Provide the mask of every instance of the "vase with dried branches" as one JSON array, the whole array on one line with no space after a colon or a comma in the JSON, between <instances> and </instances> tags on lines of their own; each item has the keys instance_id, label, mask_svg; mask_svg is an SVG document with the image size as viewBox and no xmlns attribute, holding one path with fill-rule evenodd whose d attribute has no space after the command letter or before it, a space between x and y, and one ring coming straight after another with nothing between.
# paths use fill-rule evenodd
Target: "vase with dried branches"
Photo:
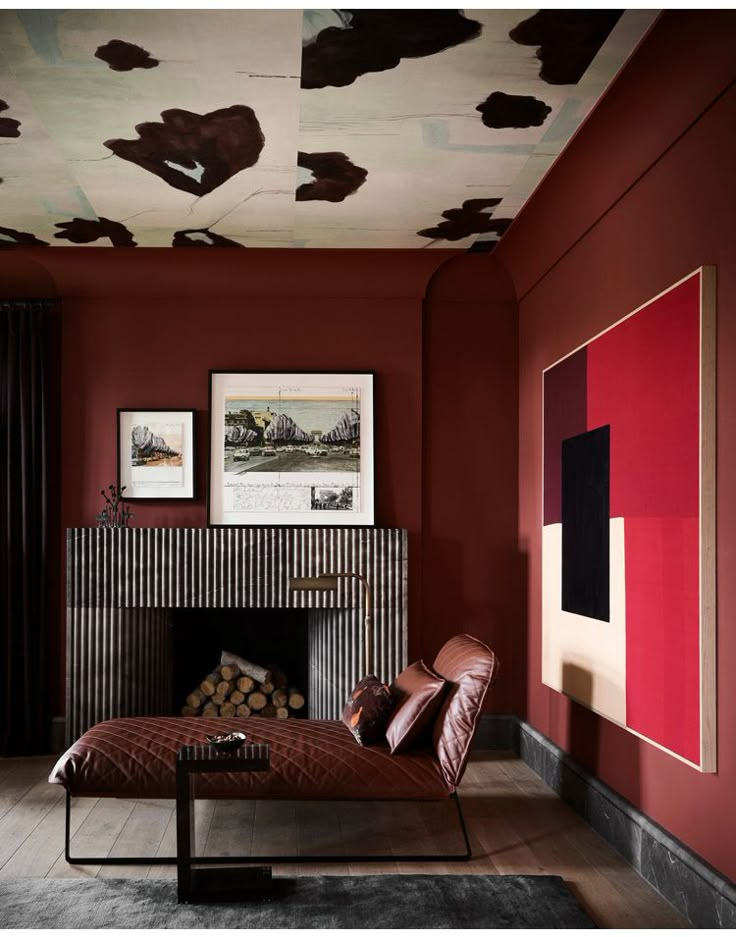
<instances>
[{"instance_id":1,"label":"vase with dried branches","mask_svg":"<svg viewBox=\"0 0 736 937\"><path fill-rule=\"evenodd\" d=\"M101 489L101 493L106 501L103 510L96 516L98 528L128 528L130 519L134 516L128 506L124 504L123 495L126 486L118 487L110 483L107 490Z\"/></svg>"}]
</instances>

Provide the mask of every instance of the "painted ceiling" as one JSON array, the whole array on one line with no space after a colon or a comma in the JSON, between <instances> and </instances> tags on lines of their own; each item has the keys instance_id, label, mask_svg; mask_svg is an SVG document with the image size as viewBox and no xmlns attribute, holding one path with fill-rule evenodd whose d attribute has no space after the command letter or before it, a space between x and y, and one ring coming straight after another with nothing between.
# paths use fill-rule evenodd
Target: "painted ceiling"
<instances>
[{"instance_id":1,"label":"painted ceiling","mask_svg":"<svg viewBox=\"0 0 736 937\"><path fill-rule=\"evenodd\" d=\"M36 245L417 248L449 247L491 249L654 20L653 11L309 10L127 10L13 11L0 11L0 246Z\"/></svg>"}]
</instances>

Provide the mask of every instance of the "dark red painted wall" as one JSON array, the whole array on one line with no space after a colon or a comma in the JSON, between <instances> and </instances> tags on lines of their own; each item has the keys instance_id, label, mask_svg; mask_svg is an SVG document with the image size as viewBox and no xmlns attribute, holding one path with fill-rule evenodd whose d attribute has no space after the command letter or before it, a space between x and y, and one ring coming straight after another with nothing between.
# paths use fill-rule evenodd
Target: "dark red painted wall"
<instances>
[{"instance_id":1,"label":"dark red painted wall","mask_svg":"<svg viewBox=\"0 0 736 937\"><path fill-rule=\"evenodd\" d=\"M525 651L521 635L520 599L523 578L516 536L517 510L516 479L510 477L517 462L517 326L516 303L510 278L482 253L451 260L438 273L429 288L426 306L424 400L424 506L422 536L422 612L423 632L432 638L431 648L425 639L422 651L430 661L446 634L464 630L486 641L500 657L502 675L490 698L491 708L498 712L517 712L523 703Z\"/></svg>"},{"instance_id":2,"label":"dark red painted wall","mask_svg":"<svg viewBox=\"0 0 736 937\"><path fill-rule=\"evenodd\" d=\"M100 489L116 479L116 407L189 407L197 409L199 497L195 503L134 502L134 526L202 526L206 525L208 369L374 370L375 374L376 524L407 527L410 535L410 658L432 657L448 636L467 630L507 651L509 602L504 576L514 547L517 431L515 306L509 304L509 279L489 273L488 258L466 257L454 251L270 251L62 248L8 253L0 258L0 284L8 295L59 295L62 299L60 363L61 373L61 536L65 527L94 525L101 502ZM53 629L58 655L56 698L63 709L62 595ZM511 709L511 667L489 706L497 710ZM447 583L443 551L449 541L465 567ZM470 416L478 407L483 415L479 433L467 435ZM436 301L424 299L431 278ZM488 450L500 453L487 465ZM60 545L56 565L64 562Z\"/></svg>"},{"instance_id":3,"label":"dark red painted wall","mask_svg":"<svg viewBox=\"0 0 736 937\"><path fill-rule=\"evenodd\" d=\"M736 145L736 91L732 84L736 18L733 13L669 13L664 15L505 237L495 256L512 275L520 300L519 389L519 538L528 555L528 720L725 874L736 878L736 811L732 805L736 779L736 683L730 674L736 660L736 582L732 573L736 560L736 438L733 403L736 396L736 243L734 224ZM705 775L541 685L541 370L703 263L718 266L718 561L718 774Z\"/></svg>"}]
</instances>

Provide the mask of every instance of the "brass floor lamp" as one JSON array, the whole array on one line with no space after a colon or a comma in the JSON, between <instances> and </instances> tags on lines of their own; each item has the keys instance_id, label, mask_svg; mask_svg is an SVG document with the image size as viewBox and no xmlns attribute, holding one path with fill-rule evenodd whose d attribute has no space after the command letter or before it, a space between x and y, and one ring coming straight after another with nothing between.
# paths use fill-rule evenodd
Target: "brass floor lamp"
<instances>
[{"instance_id":1,"label":"brass floor lamp","mask_svg":"<svg viewBox=\"0 0 736 937\"><path fill-rule=\"evenodd\" d=\"M372 613L372 590L366 577L359 573L345 572L330 572L311 577L290 577L288 581L288 591L326 591L333 592L337 591L339 579L355 579L362 583L364 594L364 635L363 640L364 676L372 673L373 664L372 631L373 622Z\"/></svg>"}]
</instances>

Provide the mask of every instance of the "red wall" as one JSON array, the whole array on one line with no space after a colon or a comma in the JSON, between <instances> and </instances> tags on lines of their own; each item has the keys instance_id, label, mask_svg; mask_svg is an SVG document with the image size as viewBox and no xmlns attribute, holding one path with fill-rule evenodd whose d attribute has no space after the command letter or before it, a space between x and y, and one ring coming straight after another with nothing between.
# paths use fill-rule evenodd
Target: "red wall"
<instances>
[{"instance_id":1,"label":"red wall","mask_svg":"<svg viewBox=\"0 0 736 937\"><path fill-rule=\"evenodd\" d=\"M206 514L208 369L371 370L375 372L376 525L408 527L410 539L410 658L433 657L446 638L459 631L469 630L510 658L507 615L514 605L504 595L503 569L494 572L495 561L515 550L517 449L516 404L516 323L508 278L499 273L494 288L488 288L488 260L451 251L296 251L61 248L9 253L0 259L1 291L9 295L59 295L62 299L60 363L61 379L61 511L57 567L63 563L61 540L66 526L93 526L102 502L100 489L116 479L116 407L190 407L197 410L199 499L193 503L133 502L134 526L205 526ZM63 709L63 594L53 627L58 660L56 698ZM480 436L468 440L460 408L480 407L485 418ZM489 706L497 710L511 709L511 669ZM448 548L464 562L464 569L449 582L443 557ZM472 368L462 366L467 343L472 349ZM437 301L424 299L431 278ZM488 464L487 455L496 445L501 453Z\"/></svg>"},{"instance_id":2,"label":"red wall","mask_svg":"<svg viewBox=\"0 0 736 937\"><path fill-rule=\"evenodd\" d=\"M430 285L425 306L424 403L424 504L422 538L422 631L432 636L431 652L437 651L445 634L466 631L485 640L500 657L501 677L489 697L491 708L498 712L518 712L523 704L525 659L520 606L523 578L516 538L517 511L516 478L509 477L517 462L517 321L515 295L508 275L481 253L450 260L438 273ZM424 642L426 657L432 658Z\"/></svg>"},{"instance_id":3,"label":"red wall","mask_svg":"<svg viewBox=\"0 0 736 937\"><path fill-rule=\"evenodd\" d=\"M323 257L284 256L280 251L249 252L246 261L217 257L218 268L204 262L189 283L178 283L182 257L172 250L156 252L158 288L149 286L136 252L99 251L86 263L107 271L105 295L73 295L64 284L62 365L64 412L62 477L66 496L62 516L63 525L94 524L101 500L99 488L115 479L116 407L191 407L197 410L199 499L193 504L162 501L134 503L135 526L205 526L206 511L209 369L376 371L377 381L375 422L376 440L376 522L383 526L406 526L415 534L420 528L421 494L417 483L421 473L421 347L423 282L442 258L409 276L395 276L394 290L382 279L384 295L376 296L364 281L373 267L356 271L362 282L355 284L355 261L347 271ZM227 293L211 296L209 281L235 273L238 278ZM326 290L303 281L320 262ZM139 284L132 296L120 293L129 277Z\"/></svg>"},{"instance_id":4,"label":"red wall","mask_svg":"<svg viewBox=\"0 0 736 937\"><path fill-rule=\"evenodd\" d=\"M733 402L736 398L736 243L734 232L736 141L736 90L732 85L736 19L732 13L672 13L664 15L504 238L494 257L511 273L519 300L519 539L528 556L528 663L527 718L605 781L728 876L736 878L736 814L733 798L736 782L736 682L730 674L736 659L736 581L732 573L736 560L736 438ZM718 543L718 774L704 775L541 685L541 370L703 263L718 267Z\"/></svg>"}]
</instances>

